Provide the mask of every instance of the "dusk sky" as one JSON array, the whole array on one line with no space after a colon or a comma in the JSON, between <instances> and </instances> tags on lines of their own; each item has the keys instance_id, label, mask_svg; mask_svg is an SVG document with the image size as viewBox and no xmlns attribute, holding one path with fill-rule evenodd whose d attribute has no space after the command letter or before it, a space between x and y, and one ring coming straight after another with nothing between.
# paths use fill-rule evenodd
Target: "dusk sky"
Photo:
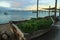
<instances>
[{"instance_id":1,"label":"dusk sky","mask_svg":"<svg viewBox=\"0 0 60 40\"><path fill-rule=\"evenodd\" d=\"M36 6L37 0L0 0L0 7L4 7L16 9L20 9L21 11L21 9L24 10L36 10ZM39 8L41 11L41 8L45 8L49 7L50 4L52 8L53 7L54 7L55 2L54 4L55 0L39 0ZM58 9L59 7L60 3L59 5L60 0L58 0Z\"/></svg>"}]
</instances>

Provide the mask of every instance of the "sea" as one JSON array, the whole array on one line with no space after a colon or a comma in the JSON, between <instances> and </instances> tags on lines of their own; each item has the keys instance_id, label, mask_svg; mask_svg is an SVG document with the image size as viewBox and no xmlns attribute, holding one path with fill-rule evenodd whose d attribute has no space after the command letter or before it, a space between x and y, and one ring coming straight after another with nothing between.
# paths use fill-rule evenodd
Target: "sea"
<instances>
[{"instance_id":1,"label":"sea","mask_svg":"<svg viewBox=\"0 0 60 40\"><path fill-rule=\"evenodd\" d=\"M36 15L37 13L30 11L8 11L6 16L4 13L5 12L0 12L0 24L9 23L9 21L19 21L24 20L28 20L32 18L36 18ZM38 13L38 17L44 17L49 16L49 12L47 11L39 11ZM54 12L50 12L51 17L53 14L54 16ZM59 16L59 12L57 12L57 16Z\"/></svg>"}]
</instances>

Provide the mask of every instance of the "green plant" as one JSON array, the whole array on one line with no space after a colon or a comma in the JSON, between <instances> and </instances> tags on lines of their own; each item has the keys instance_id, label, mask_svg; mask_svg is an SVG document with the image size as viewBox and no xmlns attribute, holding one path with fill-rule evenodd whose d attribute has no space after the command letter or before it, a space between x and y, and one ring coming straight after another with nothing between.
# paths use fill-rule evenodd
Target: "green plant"
<instances>
[{"instance_id":1,"label":"green plant","mask_svg":"<svg viewBox=\"0 0 60 40\"><path fill-rule=\"evenodd\" d=\"M17 25L23 32L27 33L31 33L38 30L44 29L48 29L52 23L52 20L50 18L46 19L47 18L43 18L41 19L37 19L39 20L33 19L32 19L22 23Z\"/></svg>"}]
</instances>

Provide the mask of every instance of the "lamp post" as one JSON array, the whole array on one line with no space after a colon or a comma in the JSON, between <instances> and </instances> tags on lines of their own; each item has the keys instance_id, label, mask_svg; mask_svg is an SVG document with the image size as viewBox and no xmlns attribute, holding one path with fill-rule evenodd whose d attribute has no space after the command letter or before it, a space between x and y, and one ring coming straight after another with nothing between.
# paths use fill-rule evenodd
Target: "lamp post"
<instances>
[{"instance_id":1,"label":"lamp post","mask_svg":"<svg viewBox=\"0 0 60 40\"><path fill-rule=\"evenodd\" d=\"M49 18L50 16L50 10L51 6L49 6Z\"/></svg>"},{"instance_id":2,"label":"lamp post","mask_svg":"<svg viewBox=\"0 0 60 40\"><path fill-rule=\"evenodd\" d=\"M54 18L56 23L56 18L57 6L57 0L55 0L55 13Z\"/></svg>"},{"instance_id":3,"label":"lamp post","mask_svg":"<svg viewBox=\"0 0 60 40\"><path fill-rule=\"evenodd\" d=\"M60 7L59 9L59 23L60 21Z\"/></svg>"},{"instance_id":4,"label":"lamp post","mask_svg":"<svg viewBox=\"0 0 60 40\"><path fill-rule=\"evenodd\" d=\"M39 0L37 0L37 13L36 17L38 18L38 12L39 4Z\"/></svg>"}]
</instances>

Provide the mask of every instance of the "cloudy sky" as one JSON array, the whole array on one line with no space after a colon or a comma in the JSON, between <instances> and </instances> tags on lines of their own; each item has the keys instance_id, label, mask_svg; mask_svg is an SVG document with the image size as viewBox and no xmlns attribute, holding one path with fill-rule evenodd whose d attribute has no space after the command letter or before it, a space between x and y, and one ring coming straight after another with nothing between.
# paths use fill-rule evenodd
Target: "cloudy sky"
<instances>
[{"instance_id":1,"label":"cloudy sky","mask_svg":"<svg viewBox=\"0 0 60 40\"><path fill-rule=\"evenodd\" d=\"M0 0L0 7L14 8L13 9L15 8L16 9L17 9L30 10L36 10L36 6L37 0ZM43 8L49 7L50 4L52 8L53 6L54 8L54 4L55 0L39 0L39 9L41 10ZM60 0L58 0L58 7L59 9L59 4Z\"/></svg>"}]
</instances>

